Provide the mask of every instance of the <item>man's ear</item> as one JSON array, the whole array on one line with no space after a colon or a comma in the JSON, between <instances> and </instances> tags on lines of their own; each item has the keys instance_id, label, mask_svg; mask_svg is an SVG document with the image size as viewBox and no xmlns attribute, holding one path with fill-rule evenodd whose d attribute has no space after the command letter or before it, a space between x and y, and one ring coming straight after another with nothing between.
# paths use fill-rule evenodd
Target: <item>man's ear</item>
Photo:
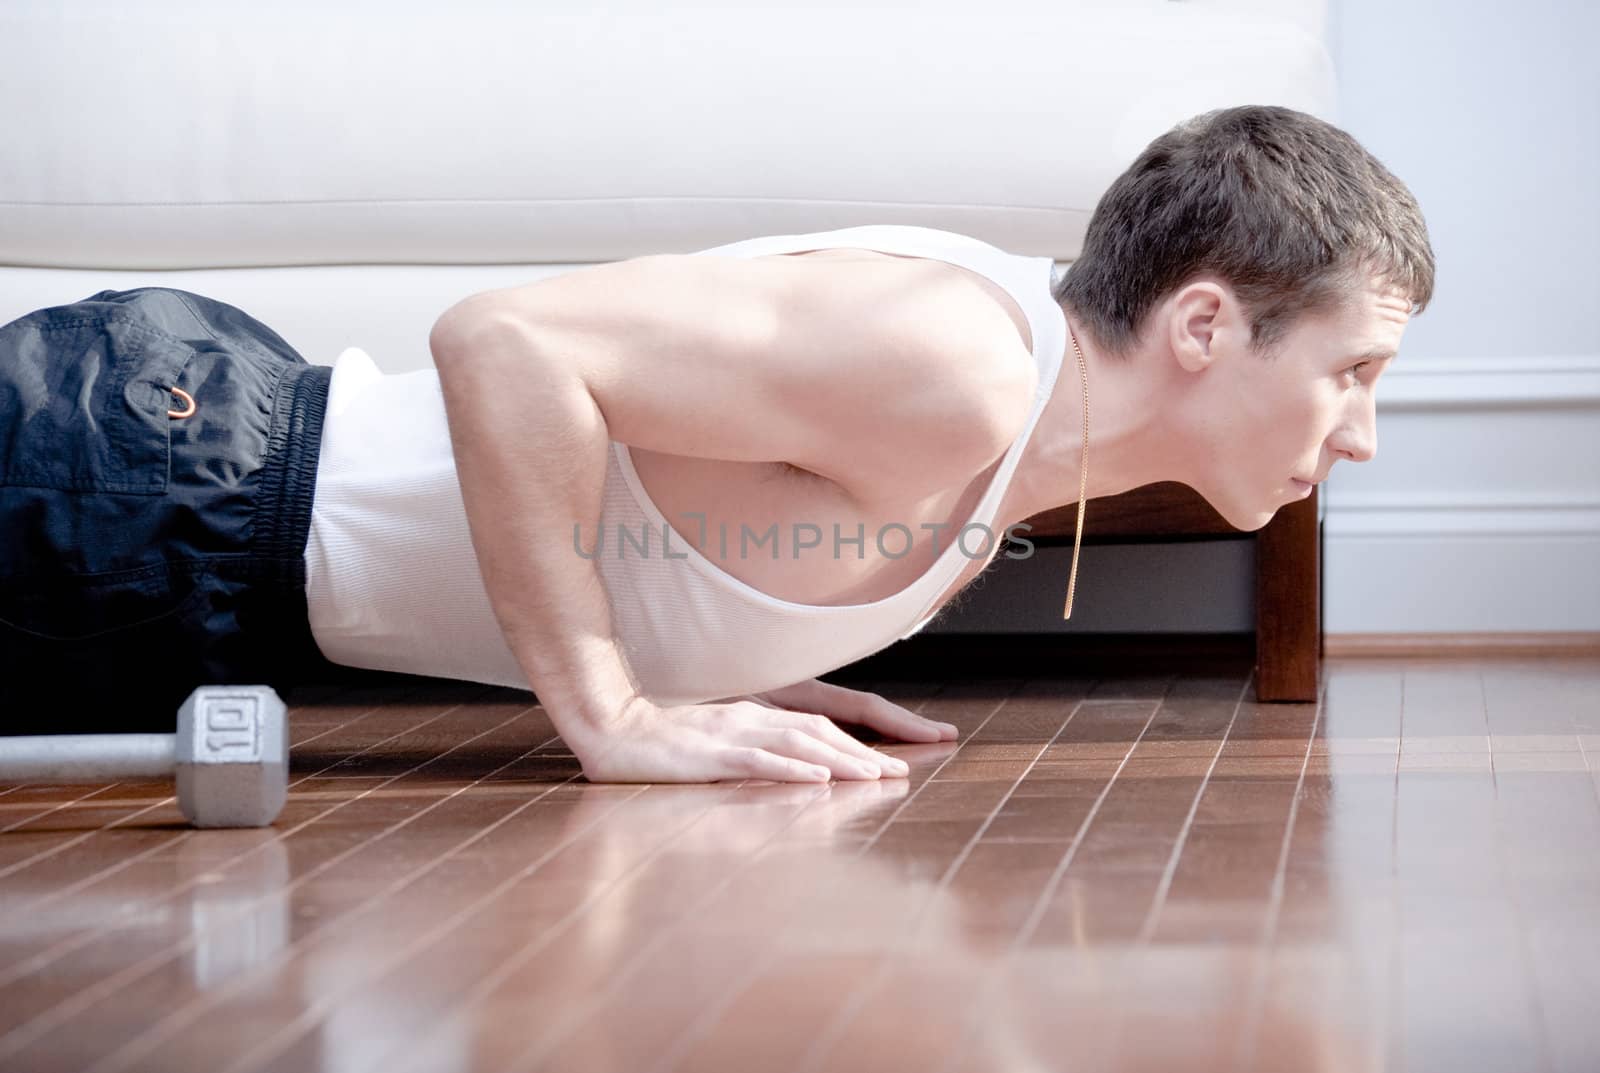
<instances>
[{"instance_id":1,"label":"man's ear","mask_svg":"<svg viewBox=\"0 0 1600 1073\"><path fill-rule=\"evenodd\" d=\"M1212 280L1195 280L1181 286L1165 304L1168 343L1176 360L1187 372L1200 372L1210 367L1215 359L1218 335L1226 318L1230 296L1224 287Z\"/></svg>"}]
</instances>

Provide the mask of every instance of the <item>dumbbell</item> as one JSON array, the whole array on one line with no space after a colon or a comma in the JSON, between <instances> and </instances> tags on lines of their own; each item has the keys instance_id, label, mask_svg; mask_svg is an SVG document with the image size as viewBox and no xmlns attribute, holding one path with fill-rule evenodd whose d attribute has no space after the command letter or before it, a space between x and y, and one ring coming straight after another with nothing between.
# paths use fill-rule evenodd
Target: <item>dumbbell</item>
<instances>
[{"instance_id":1,"label":"dumbbell","mask_svg":"<svg viewBox=\"0 0 1600 1073\"><path fill-rule=\"evenodd\" d=\"M93 782L175 775L179 805L186 818L196 827L257 827L269 825L281 811L287 794L288 743L285 706L271 686L205 686L196 688L179 708L176 734L39 735L0 738L0 783L49 782Z\"/></svg>"}]
</instances>

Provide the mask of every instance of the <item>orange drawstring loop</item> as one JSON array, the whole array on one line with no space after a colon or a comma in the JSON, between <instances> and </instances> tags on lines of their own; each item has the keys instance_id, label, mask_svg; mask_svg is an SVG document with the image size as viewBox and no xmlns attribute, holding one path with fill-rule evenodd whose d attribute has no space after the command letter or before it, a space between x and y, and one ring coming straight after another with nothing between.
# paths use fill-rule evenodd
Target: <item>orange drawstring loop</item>
<instances>
[{"instance_id":1,"label":"orange drawstring loop","mask_svg":"<svg viewBox=\"0 0 1600 1073\"><path fill-rule=\"evenodd\" d=\"M180 411L168 409L167 414L170 418L185 418L195 413L197 408L196 403L192 396L176 386L172 386L168 390L186 403L186 408Z\"/></svg>"}]
</instances>

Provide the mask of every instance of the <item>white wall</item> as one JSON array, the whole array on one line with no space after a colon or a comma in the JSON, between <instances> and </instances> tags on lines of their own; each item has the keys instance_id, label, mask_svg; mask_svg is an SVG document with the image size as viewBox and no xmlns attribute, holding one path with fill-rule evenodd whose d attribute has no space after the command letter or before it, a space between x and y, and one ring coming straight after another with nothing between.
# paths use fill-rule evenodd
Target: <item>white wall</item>
<instances>
[{"instance_id":1,"label":"white wall","mask_svg":"<svg viewBox=\"0 0 1600 1073\"><path fill-rule=\"evenodd\" d=\"M1429 2L1425 0L1336 0L1330 10L1330 40L1340 81L1340 123L1408 184L1424 209L1439 264L1437 300L1407 331L1405 359L1600 355L1595 262L1600 250L1600 6L1584 0Z\"/></svg>"},{"instance_id":2,"label":"white wall","mask_svg":"<svg viewBox=\"0 0 1600 1073\"><path fill-rule=\"evenodd\" d=\"M1401 356L1379 386L1379 453L1370 464L1337 466L1329 482L1326 527L1326 630L1341 633L1572 631L1600 629L1600 303L1594 266L1600 245L1600 7L1578 0L1526 0L1520 3L1336 0L1330 11L1330 42L1340 76L1340 123L1409 185L1424 210L1438 262L1436 298L1408 329Z\"/></svg>"}]
</instances>

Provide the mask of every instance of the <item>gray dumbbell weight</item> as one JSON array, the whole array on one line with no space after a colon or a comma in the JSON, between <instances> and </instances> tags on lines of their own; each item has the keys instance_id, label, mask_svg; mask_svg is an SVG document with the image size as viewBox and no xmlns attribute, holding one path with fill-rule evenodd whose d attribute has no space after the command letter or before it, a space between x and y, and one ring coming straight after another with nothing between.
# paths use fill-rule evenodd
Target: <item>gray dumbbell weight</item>
<instances>
[{"instance_id":1,"label":"gray dumbbell weight","mask_svg":"<svg viewBox=\"0 0 1600 1073\"><path fill-rule=\"evenodd\" d=\"M256 827L269 825L281 811L287 792L288 742L285 705L269 686L208 686L197 687L179 708L177 734L131 734L0 737L0 783L47 782L91 782L176 775L177 795L182 812L196 827Z\"/></svg>"}]
</instances>

